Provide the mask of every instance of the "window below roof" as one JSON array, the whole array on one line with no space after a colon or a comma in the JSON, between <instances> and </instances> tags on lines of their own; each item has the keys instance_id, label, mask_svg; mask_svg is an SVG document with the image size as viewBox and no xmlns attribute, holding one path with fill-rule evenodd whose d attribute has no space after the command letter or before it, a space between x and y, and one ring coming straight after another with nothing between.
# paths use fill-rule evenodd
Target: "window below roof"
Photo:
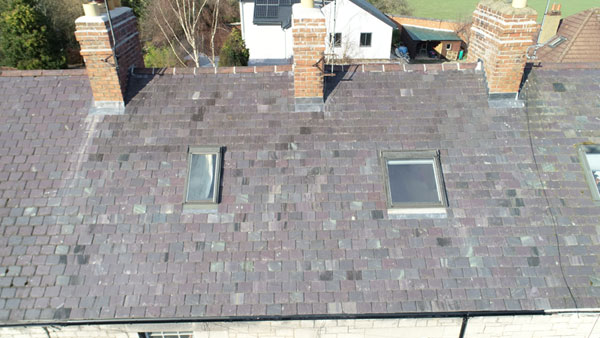
<instances>
[{"instance_id":1,"label":"window below roof","mask_svg":"<svg viewBox=\"0 0 600 338\"><path fill-rule=\"evenodd\" d=\"M447 206L446 195L444 187L439 159L439 155L437 151L416 151L406 152L384 151L381 154L384 169L388 207L391 208L443 208Z\"/></svg>"},{"instance_id":2,"label":"window below roof","mask_svg":"<svg viewBox=\"0 0 600 338\"><path fill-rule=\"evenodd\" d=\"M360 36L360 47L370 47L371 45L372 33L361 33Z\"/></svg>"},{"instance_id":3,"label":"window below roof","mask_svg":"<svg viewBox=\"0 0 600 338\"><path fill-rule=\"evenodd\" d=\"M139 337L142 338L193 338L193 332L189 331L161 331L157 332L151 332L139 333Z\"/></svg>"},{"instance_id":4,"label":"window below roof","mask_svg":"<svg viewBox=\"0 0 600 338\"><path fill-rule=\"evenodd\" d=\"M600 201L600 145L582 145L579 149L580 159L585 173L586 179L590 188L593 200Z\"/></svg>"},{"instance_id":5,"label":"window below roof","mask_svg":"<svg viewBox=\"0 0 600 338\"><path fill-rule=\"evenodd\" d=\"M196 206L209 205L216 205L218 201L220 183L221 161L221 147L190 147L188 153L188 173L186 182L185 199L186 205Z\"/></svg>"},{"instance_id":6,"label":"window below roof","mask_svg":"<svg viewBox=\"0 0 600 338\"><path fill-rule=\"evenodd\" d=\"M330 44L333 44L333 47L341 47L342 37L342 33L336 33L334 34L330 33L329 35L329 39L328 39Z\"/></svg>"}]
</instances>

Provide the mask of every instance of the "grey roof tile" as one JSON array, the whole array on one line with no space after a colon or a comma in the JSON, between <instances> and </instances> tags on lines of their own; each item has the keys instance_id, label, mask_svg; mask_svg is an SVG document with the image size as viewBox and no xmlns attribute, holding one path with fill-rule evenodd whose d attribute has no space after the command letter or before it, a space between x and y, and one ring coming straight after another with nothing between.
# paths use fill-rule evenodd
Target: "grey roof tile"
<instances>
[{"instance_id":1,"label":"grey roof tile","mask_svg":"<svg viewBox=\"0 0 600 338\"><path fill-rule=\"evenodd\" d=\"M0 318L3 322L101 318L227 316L541 309L574 307L560 271L554 231L558 231L565 274L580 307L599 307L600 292L597 231L600 208L591 201L574 146L583 142L600 142L599 69L532 70L524 87L527 109L488 109L483 75L474 71L415 73L355 73L349 81L330 77L324 114L295 113L293 109L293 82L290 74L212 74L193 76L157 76L149 80L134 79L126 115L95 117L85 115L91 98L86 78L70 77L0 78L0 133ZM449 204L446 219L395 219L388 213L378 150L439 149ZM181 212L189 145L225 145L221 202L216 211L193 214ZM558 225L554 226L532 156L528 126L548 199ZM565 91L556 92L555 83L563 84Z\"/></svg>"}]
</instances>

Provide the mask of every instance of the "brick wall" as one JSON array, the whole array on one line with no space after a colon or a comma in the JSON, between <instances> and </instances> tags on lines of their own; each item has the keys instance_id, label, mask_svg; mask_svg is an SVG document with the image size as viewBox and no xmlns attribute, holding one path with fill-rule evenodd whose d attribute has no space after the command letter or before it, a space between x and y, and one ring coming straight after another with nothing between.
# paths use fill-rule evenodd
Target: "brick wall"
<instances>
[{"instance_id":1,"label":"brick wall","mask_svg":"<svg viewBox=\"0 0 600 338\"><path fill-rule=\"evenodd\" d=\"M112 40L108 18L106 15L98 17L82 17L76 20L76 37L81 47L81 53L84 58L91 86L95 101L123 102L128 78L128 71L131 66L144 67L137 25L137 21L131 9L122 7L111 11L112 21L116 42L116 52L119 69L117 70L112 50L114 44Z\"/></svg>"},{"instance_id":2,"label":"brick wall","mask_svg":"<svg viewBox=\"0 0 600 338\"><path fill-rule=\"evenodd\" d=\"M326 32L325 19L318 9L299 8L295 6L294 13L293 27L292 31L294 44L293 48L294 60L294 82L295 98L323 97L323 89L324 85L323 74L317 64L324 55L325 48ZM315 14L313 10L317 11L320 16Z\"/></svg>"},{"instance_id":3,"label":"brick wall","mask_svg":"<svg viewBox=\"0 0 600 338\"><path fill-rule=\"evenodd\" d=\"M536 22L537 12L531 8L515 9L510 4L500 0L482 0L473 14L473 22L471 33L468 57L467 61L475 62L479 59L483 59L490 94L495 93L518 93L526 61L526 50L534 44L534 38L539 27Z\"/></svg>"}]
</instances>

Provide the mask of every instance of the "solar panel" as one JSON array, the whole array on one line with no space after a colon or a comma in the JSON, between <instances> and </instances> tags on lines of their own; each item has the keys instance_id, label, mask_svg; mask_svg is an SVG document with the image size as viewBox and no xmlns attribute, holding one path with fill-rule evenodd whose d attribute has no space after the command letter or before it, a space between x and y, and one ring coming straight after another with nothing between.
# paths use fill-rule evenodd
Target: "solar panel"
<instances>
[{"instance_id":1,"label":"solar panel","mask_svg":"<svg viewBox=\"0 0 600 338\"><path fill-rule=\"evenodd\" d=\"M262 18L267 17L267 6L260 6L256 5L254 9L254 17L257 18Z\"/></svg>"},{"instance_id":2,"label":"solar panel","mask_svg":"<svg viewBox=\"0 0 600 338\"><path fill-rule=\"evenodd\" d=\"M279 14L279 0L255 0L254 18L277 18Z\"/></svg>"},{"instance_id":3,"label":"solar panel","mask_svg":"<svg viewBox=\"0 0 600 338\"><path fill-rule=\"evenodd\" d=\"M291 6L292 3L291 0L281 0L280 3L281 5L286 6Z\"/></svg>"},{"instance_id":4,"label":"solar panel","mask_svg":"<svg viewBox=\"0 0 600 338\"><path fill-rule=\"evenodd\" d=\"M267 17L272 18L276 17L278 16L278 12L279 8L275 6L268 6L267 9Z\"/></svg>"}]
</instances>

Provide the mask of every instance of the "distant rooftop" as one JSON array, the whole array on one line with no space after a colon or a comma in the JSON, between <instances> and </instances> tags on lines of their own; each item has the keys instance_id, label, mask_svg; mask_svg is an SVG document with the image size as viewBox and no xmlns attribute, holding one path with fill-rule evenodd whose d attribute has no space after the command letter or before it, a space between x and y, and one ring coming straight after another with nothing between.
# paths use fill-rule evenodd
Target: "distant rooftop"
<instances>
[{"instance_id":1,"label":"distant rooftop","mask_svg":"<svg viewBox=\"0 0 600 338\"><path fill-rule=\"evenodd\" d=\"M413 41L461 41L460 37L454 32L445 30L427 28L408 25L406 24L401 26L409 35Z\"/></svg>"},{"instance_id":2,"label":"distant rooftop","mask_svg":"<svg viewBox=\"0 0 600 338\"><path fill-rule=\"evenodd\" d=\"M570 16L563 19L559 27L555 37L551 38L543 47L538 49L536 53L537 57L537 61L548 62L600 62L600 8L592 8Z\"/></svg>"}]
</instances>

